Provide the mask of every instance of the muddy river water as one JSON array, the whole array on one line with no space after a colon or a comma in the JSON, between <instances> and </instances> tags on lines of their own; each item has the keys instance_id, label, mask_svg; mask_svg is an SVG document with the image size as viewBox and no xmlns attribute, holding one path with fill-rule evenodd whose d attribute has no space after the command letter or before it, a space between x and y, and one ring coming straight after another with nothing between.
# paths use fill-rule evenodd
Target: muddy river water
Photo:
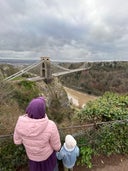
<instances>
[{"instance_id":1,"label":"muddy river water","mask_svg":"<svg viewBox=\"0 0 128 171\"><path fill-rule=\"evenodd\" d=\"M67 94L69 100L73 105L81 108L89 101L91 101L97 99L97 96L95 96L84 93L74 90L70 88L64 87L65 90Z\"/></svg>"}]
</instances>

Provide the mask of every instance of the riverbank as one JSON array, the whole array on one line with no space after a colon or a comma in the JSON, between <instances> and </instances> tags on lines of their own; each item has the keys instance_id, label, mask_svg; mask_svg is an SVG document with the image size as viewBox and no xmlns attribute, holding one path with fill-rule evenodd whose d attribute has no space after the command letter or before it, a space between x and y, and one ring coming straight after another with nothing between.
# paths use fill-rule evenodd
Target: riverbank
<instances>
[{"instance_id":1,"label":"riverbank","mask_svg":"<svg viewBox=\"0 0 128 171\"><path fill-rule=\"evenodd\" d=\"M79 108L83 108L86 103L90 101L96 100L98 97L96 96L90 95L86 93L83 93L73 89L66 87L64 87L65 90L67 94L69 100L71 104Z\"/></svg>"}]
</instances>

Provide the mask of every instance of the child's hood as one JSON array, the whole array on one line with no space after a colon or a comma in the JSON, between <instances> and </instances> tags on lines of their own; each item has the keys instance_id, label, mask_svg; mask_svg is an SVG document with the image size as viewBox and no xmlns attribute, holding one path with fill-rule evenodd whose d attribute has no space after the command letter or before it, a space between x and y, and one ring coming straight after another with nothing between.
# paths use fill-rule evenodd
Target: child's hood
<instances>
[{"instance_id":1,"label":"child's hood","mask_svg":"<svg viewBox=\"0 0 128 171\"><path fill-rule=\"evenodd\" d=\"M45 118L39 119L34 119L30 118L26 115L22 115L24 116L20 116L17 123L16 127L18 132L23 136L37 136L45 130L47 126L49 121L46 114Z\"/></svg>"},{"instance_id":2,"label":"child's hood","mask_svg":"<svg viewBox=\"0 0 128 171\"><path fill-rule=\"evenodd\" d=\"M63 146L63 147L66 151L71 152L75 149L76 146L71 148L67 148L65 142Z\"/></svg>"}]
</instances>

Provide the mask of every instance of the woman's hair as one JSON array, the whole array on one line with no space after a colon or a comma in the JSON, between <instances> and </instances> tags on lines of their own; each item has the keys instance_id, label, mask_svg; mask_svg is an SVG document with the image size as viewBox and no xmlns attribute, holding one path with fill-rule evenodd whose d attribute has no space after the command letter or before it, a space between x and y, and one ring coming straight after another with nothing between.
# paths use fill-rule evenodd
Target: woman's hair
<instances>
[{"instance_id":1,"label":"woman's hair","mask_svg":"<svg viewBox=\"0 0 128 171\"><path fill-rule=\"evenodd\" d=\"M35 119L40 119L45 117L46 108L45 105L45 99L42 97L37 97L39 98L34 98L29 104L26 109L26 114L28 114L28 117Z\"/></svg>"}]
</instances>

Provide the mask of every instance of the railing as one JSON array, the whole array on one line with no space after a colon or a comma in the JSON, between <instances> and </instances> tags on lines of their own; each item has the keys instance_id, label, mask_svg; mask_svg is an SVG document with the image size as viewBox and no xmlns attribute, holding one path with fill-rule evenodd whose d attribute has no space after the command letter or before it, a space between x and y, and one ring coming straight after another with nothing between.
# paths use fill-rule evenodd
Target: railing
<instances>
[{"instance_id":1,"label":"railing","mask_svg":"<svg viewBox=\"0 0 128 171\"><path fill-rule=\"evenodd\" d=\"M112 124L120 123L124 123L128 122L128 118L127 120L119 120L113 121L103 122L99 122L93 123L82 125L74 125L61 128L58 128L60 135L62 139L66 136L64 135L70 134L74 136L74 137L78 137L82 135L89 130L92 130L98 127L98 126ZM0 140L9 138L13 136L13 134L10 134L6 135L0 135Z\"/></svg>"}]
</instances>

